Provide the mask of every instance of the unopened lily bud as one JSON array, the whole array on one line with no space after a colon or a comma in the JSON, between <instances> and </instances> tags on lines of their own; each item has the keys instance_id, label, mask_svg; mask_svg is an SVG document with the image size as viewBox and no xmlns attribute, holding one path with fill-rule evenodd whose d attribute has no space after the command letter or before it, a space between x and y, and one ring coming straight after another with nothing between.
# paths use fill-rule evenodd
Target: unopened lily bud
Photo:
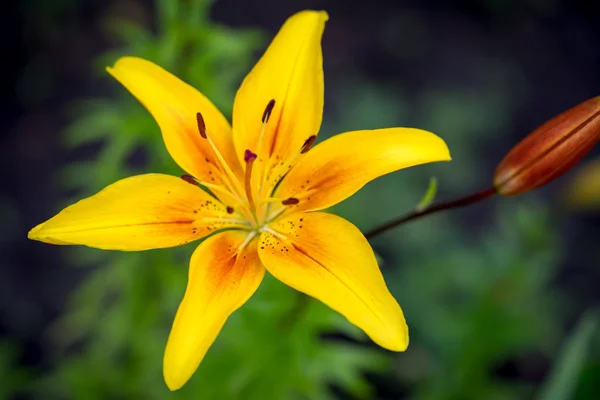
<instances>
[{"instance_id":1,"label":"unopened lily bud","mask_svg":"<svg viewBox=\"0 0 600 400\"><path fill-rule=\"evenodd\" d=\"M557 116L536 129L513 148L498 166L494 176L494 185L499 194L507 196L520 194L534 189L548 183L567 172L583 158L594 146L600 139L600 95L582 103Z\"/></svg>"}]
</instances>

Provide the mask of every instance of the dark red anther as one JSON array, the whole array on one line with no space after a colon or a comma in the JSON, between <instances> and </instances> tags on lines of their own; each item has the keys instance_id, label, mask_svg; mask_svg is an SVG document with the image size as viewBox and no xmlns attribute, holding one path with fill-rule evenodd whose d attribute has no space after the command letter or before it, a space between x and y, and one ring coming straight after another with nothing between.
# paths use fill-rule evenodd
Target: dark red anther
<instances>
[{"instance_id":1,"label":"dark red anther","mask_svg":"<svg viewBox=\"0 0 600 400\"><path fill-rule=\"evenodd\" d=\"M198 183L194 177L188 174L183 174L185 175L181 175L181 179L182 179L186 182L194 185L198 185Z\"/></svg>"},{"instance_id":2,"label":"dark red anther","mask_svg":"<svg viewBox=\"0 0 600 400\"><path fill-rule=\"evenodd\" d=\"M299 200L296 198L295 198L292 197L282 201L282 204L287 206L288 205L295 205L299 203Z\"/></svg>"},{"instance_id":3,"label":"dark red anther","mask_svg":"<svg viewBox=\"0 0 600 400\"><path fill-rule=\"evenodd\" d=\"M197 122L198 130L202 138L206 139L207 137L205 122L201 113L199 111L196 115L197 119Z\"/></svg>"},{"instance_id":4,"label":"dark red anther","mask_svg":"<svg viewBox=\"0 0 600 400\"><path fill-rule=\"evenodd\" d=\"M302 146L301 150L301 154L308 152L316 140L316 135L312 135L307 139L306 140Z\"/></svg>"},{"instance_id":5,"label":"dark red anther","mask_svg":"<svg viewBox=\"0 0 600 400\"><path fill-rule=\"evenodd\" d=\"M261 121L263 122L261 123L267 123L271 115L273 109L275 105L275 100L273 99L271 99L267 105L263 113Z\"/></svg>"},{"instance_id":6,"label":"dark red anther","mask_svg":"<svg viewBox=\"0 0 600 400\"><path fill-rule=\"evenodd\" d=\"M246 150L244 156L244 161L247 163L253 161L257 158L257 154L254 153L250 150Z\"/></svg>"},{"instance_id":7,"label":"dark red anther","mask_svg":"<svg viewBox=\"0 0 600 400\"><path fill-rule=\"evenodd\" d=\"M234 208L230 206L227 206L226 210L228 214L233 214L234 210Z\"/></svg>"}]
</instances>

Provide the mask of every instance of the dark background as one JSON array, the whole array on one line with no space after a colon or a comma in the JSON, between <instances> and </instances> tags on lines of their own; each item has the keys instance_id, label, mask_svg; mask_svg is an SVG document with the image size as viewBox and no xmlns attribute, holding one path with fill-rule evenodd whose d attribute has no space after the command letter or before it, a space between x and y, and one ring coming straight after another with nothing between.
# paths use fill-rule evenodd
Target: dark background
<instances>
[{"instance_id":1,"label":"dark background","mask_svg":"<svg viewBox=\"0 0 600 400\"><path fill-rule=\"evenodd\" d=\"M348 112L335 100L344 95L347 75L355 75L393 91L398 84L411 100L419 92L432 88L461 87L472 99L485 99L499 89L510 93L509 101L498 105L510 110L510 120L489 119L482 124L491 130L482 130L470 146L479 153L477 176L470 181L471 170L459 168L452 173L463 177L464 188L480 189L509 148L540 123L582 101L600 94L600 4L594 1L538 0L508 1L344 1L258 1L224 0L214 3L212 19L232 27L259 27L271 38L285 18L298 9L323 8L331 15L323 42L327 94L325 119ZM0 200L0 335L21 347L17 362L35 373L54 368L41 332L62 313L70 293L86 272L65 266L60 249L26 240L27 230L54 214L67 194L55 183L56 169L95 149L87 148L75 154L63 148L59 136L72 117L66 110L70 102L82 97L109 93L105 81L92 74L92 60L103 51L119 46L107 36L101 22L106 15L116 14L153 24L153 10L151 1L56 1L29 0L4 3L0 18L2 67L0 112L2 189ZM566 178L533 195L545 199L564 244L565 260L554 282L564 290L572 307L563 328L569 331L583 310L598 304L600 281L597 258L591 262L589 252L597 246L600 233L598 213L566 213L558 200ZM485 216L493 203L457 212L461 230L475 232L491 222ZM532 356L537 367L528 370L533 376L522 376L525 372L508 364L498 366L498 373L535 382L544 381L552 360ZM502 64L508 76L499 84L488 73L490 64ZM425 118L404 113L408 122ZM375 380L384 394L386 381ZM600 154L594 150L589 160Z\"/></svg>"}]
</instances>

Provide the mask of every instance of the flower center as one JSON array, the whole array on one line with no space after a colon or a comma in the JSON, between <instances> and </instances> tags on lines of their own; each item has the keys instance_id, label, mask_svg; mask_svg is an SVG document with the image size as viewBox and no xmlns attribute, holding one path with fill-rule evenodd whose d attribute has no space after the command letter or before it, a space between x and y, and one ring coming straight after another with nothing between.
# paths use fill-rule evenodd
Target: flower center
<instances>
[{"instance_id":1,"label":"flower center","mask_svg":"<svg viewBox=\"0 0 600 400\"><path fill-rule=\"evenodd\" d=\"M215 145L206 129L206 125L201 113L197 113L197 125L200 136L208 142L219 164L219 168L223 175L223 186L198 180L190 175L182 175L182 179L189 183L203 187L208 190L227 207L227 214L236 214L247 221L249 230L256 233L266 228L269 223L277 218L286 211L287 207L299 204L300 200L294 197L279 199L271 196L278 184L301 157L309 150L316 140L316 135L310 136L303 144L297 153L282 162L277 156L275 161L269 156L261 155L266 128L276 103L275 99L271 99L266 106L261 118L262 126L255 150L247 148L244 153L244 161L245 165L243 182L235 175ZM273 206L278 203L283 206L272 210Z\"/></svg>"}]
</instances>

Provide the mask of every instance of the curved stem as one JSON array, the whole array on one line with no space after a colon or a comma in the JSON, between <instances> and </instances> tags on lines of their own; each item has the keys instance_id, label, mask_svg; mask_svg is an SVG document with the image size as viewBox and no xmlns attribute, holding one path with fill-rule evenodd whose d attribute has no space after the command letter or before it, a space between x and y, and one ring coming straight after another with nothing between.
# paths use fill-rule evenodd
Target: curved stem
<instances>
[{"instance_id":1,"label":"curved stem","mask_svg":"<svg viewBox=\"0 0 600 400\"><path fill-rule=\"evenodd\" d=\"M407 222L432 214L443 211L462 207L481 201L497 194L496 188L491 187L481 191L449 202L441 203L420 211L415 211L397 219L394 219L367 232L364 235L368 240L386 231L394 228Z\"/></svg>"}]
</instances>

